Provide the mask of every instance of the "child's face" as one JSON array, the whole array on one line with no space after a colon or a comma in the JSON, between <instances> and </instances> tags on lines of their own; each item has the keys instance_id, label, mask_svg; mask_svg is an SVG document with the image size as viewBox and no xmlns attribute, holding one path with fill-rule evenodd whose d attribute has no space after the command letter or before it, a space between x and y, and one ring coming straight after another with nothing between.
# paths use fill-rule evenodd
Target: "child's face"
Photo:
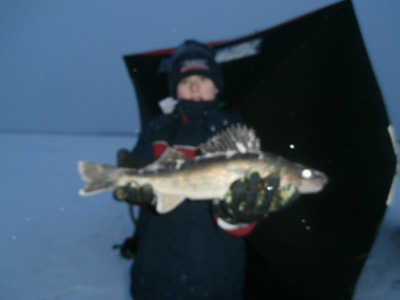
<instances>
[{"instance_id":1,"label":"child's face","mask_svg":"<svg viewBox=\"0 0 400 300\"><path fill-rule=\"evenodd\" d=\"M213 81L209 78L201 75L192 75L182 79L177 86L177 96L178 100L181 99L197 101L209 101L214 100L217 94L218 94L218 90L215 85Z\"/></svg>"}]
</instances>

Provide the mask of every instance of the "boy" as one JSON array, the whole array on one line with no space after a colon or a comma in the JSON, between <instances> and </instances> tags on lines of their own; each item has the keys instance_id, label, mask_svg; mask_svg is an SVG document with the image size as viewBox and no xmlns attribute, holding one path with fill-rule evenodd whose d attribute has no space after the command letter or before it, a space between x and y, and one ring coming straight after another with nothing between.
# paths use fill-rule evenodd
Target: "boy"
<instances>
[{"instance_id":1,"label":"boy","mask_svg":"<svg viewBox=\"0 0 400 300\"><path fill-rule=\"evenodd\" d=\"M186 201L169 213L162 215L157 214L152 206L155 200L150 186L139 187L134 182L114 191L114 198L142 205L140 216L136 231L140 238L131 274L132 278L131 292L134 299L241 299L244 275L244 267L245 251L242 236L248 234L256 225L257 221L265 216L279 184L279 177L260 179L257 172L251 172L244 180L240 180L232 184L231 191L225 199L213 204L209 201ZM197 146L219 132L235 124L241 123L240 116L228 110L225 104L216 98L223 85L220 68L215 60L212 48L195 41L186 41L174 51L171 57L171 67L169 75L170 95L178 100L172 113L158 116L145 127L141 133L137 144L131 154L125 151L119 152L119 166L140 167L158 158L167 147L173 147L191 158L198 154Z\"/></svg>"}]
</instances>

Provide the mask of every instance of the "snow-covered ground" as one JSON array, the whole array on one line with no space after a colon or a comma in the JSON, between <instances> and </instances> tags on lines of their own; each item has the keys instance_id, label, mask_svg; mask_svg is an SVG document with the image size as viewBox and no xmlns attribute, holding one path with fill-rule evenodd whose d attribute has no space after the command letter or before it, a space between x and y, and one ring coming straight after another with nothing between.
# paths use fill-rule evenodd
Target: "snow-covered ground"
<instances>
[{"instance_id":1,"label":"snow-covered ground","mask_svg":"<svg viewBox=\"0 0 400 300\"><path fill-rule=\"evenodd\" d=\"M77 192L83 185L77 171L77 160L90 160L115 164L115 152L120 147L131 147L136 139L132 137L128 138L46 135L28 135L0 134L0 141L0 229L0 299L8 300L25 299L90 300L129 299L129 269L132 261L123 259L112 246L121 242L132 233L133 226L130 220L127 205L115 202L109 193L98 194L94 197L80 197Z\"/></svg>"}]
</instances>

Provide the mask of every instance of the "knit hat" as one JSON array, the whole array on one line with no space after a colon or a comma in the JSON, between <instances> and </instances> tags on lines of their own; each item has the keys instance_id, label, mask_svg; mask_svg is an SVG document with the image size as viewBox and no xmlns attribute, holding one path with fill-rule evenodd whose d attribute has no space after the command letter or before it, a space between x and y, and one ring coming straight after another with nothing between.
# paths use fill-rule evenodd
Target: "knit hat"
<instances>
[{"instance_id":1,"label":"knit hat","mask_svg":"<svg viewBox=\"0 0 400 300\"><path fill-rule=\"evenodd\" d=\"M176 99L176 89L179 82L185 77L193 75L202 75L211 79L219 90L222 90L223 84L220 67L215 60L215 53L212 48L202 43L192 40L187 40L177 48L174 51L171 56L171 62L169 76L169 83L170 95Z\"/></svg>"}]
</instances>

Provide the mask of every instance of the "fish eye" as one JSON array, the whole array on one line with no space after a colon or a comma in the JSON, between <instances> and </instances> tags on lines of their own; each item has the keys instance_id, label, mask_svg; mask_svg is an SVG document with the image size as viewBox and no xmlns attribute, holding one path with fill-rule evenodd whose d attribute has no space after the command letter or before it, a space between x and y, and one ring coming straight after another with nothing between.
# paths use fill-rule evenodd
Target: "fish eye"
<instances>
[{"instance_id":1,"label":"fish eye","mask_svg":"<svg viewBox=\"0 0 400 300\"><path fill-rule=\"evenodd\" d=\"M312 176L312 171L309 169L303 169L301 173L301 176L306 179L311 178Z\"/></svg>"}]
</instances>

